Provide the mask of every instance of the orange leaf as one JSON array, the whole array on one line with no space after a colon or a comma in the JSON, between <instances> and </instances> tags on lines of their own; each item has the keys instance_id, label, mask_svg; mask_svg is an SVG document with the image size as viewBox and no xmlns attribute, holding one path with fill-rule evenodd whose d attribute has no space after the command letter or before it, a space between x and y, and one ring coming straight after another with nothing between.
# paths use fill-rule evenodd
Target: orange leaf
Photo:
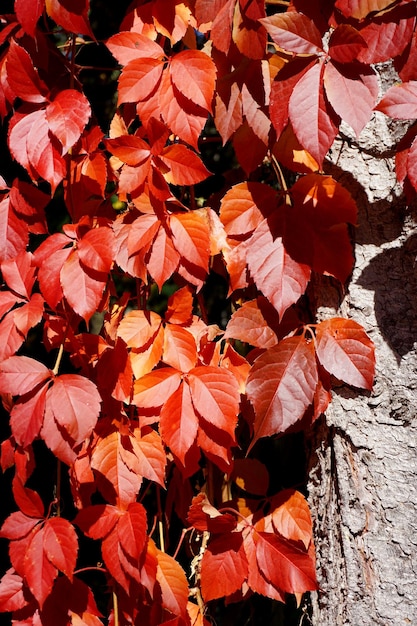
<instances>
[{"instance_id":1,"label":"orange leaf","mask_svg":"<svg viewBox=\"0 0 417 626\"><path fill-rule=\"evenodd\" d=\"M190 371L187 376L189 383L191 392L191 396L194 407L203 418L218 429L225 432L234 440L239 408L240 397L237 380L231 372L222 367L206 366L198 366Z\"/></svg>"},{"instance_id":2,"label":"orange leaf","mask_svg":"<svg viewBox=\"0 0 417 626\"><path fill-rule=\"evenodd\" d=\"M160 430L161 436L164 442L185 467L186 463L185 458L196 439L198 428L198 418L192 403L189 385L184 382L175 392L166 399L162 408L160 418Z\"/></svg>"},{"instance_id":3,"label":"orange leaf","mask_svg":"<svg viewBox=\"0 0 417 626\"><path fill-rule=\"evenodd\" d=\"M157 369L143 376L134 382L134 394L133 403L137 406L143 408L156 408L162 406L166 401L177 389L181 382L181 372L169 367Z\"/></svg>"},{"instance_id":4,"label":"orange leaf","mask_svg":"<svg viewBox=\"0 0 417 626\"><path fill-rule=\"evenodd\" d=\"M243 304L238 310L233 313L227 325L226 330L224 335L224 339L231 338L238 339L253 346L267 349L277 344L278 340L276 333L273 331L264 318L256 300L252 300Z\"/></svg>"},{"instance_id":5,"label":"orange leaf","mask_svg":"<svg viewBox=\"0 0 417 626\"><path fill-rule=\"evenodd\" d=\"M299 492L292 489L287 489L280 492L278 495L271 499L271 514L273 525L276 531L287 539L296 541L301 540L308 551L312 539L312 523L310 511L305 497Z\"/></svg>"},{"instance_id":6,"label":"orange leaf","mask_svg":"<svg viewBox=\"0 0 417 626\"><path fill-rule=\"evenodd\" d=\"M127 313L119 325L117 332L117 336L122 338L129 347L136 348L146 348L154 338L158 332L162 321L159 315L151 311L134 310Z\"/></svg>"},{"instance_id":7,"label":"orange leaf","mask_svg":"<svg viewBox=\"0 0 417 626\"><path fill-rule=\"evenodd\" d=\"M187 372L195 366L197 361L197 348L194 336L186 329L175 325L167 324L165 328L164 338L163 359L164 363L174 368L183 372Z\"/></svg>"},{"instance_id":8,"label":"orange leaf","mask_svg":"<svg viewBox=\"0 0 417 626\"><path fill-rule=\"evenodd\" d=\"M208 226L205 220L199 215L192 211L187 213L179 213L171 215L170 221L170 225L173 235L173 240L175 247L184 259L188 262L200 268L206 272L208 269L208 265L210 253L209 244L209 235Z\"/></svg>"},{"instance_id":9,"label":"orange leaf","mask_svg":"<svg viewBox=\"0 0 417 626\"><path fill-rule=\"evenodd\" d=\"M212 100L214 92L216 73L216 67L211 58L201 51L197 50L184 50L172 57L170 65L170 72L172 82L179 91L188 99L209 112L212 113Z\"/></svg>"},{"instance_id":10,"label":"orange leaf","mask_svg":"<svg viewBox=\"0 0 417 626\"><path fill-rule=\"evenodd\" d=\"M187 612L187 604L189 592L187 580L184 571L174 558L163 552L157 549L157 558L158 562L157 573L157 580L160 586L162 595L162 605L172 613L177 616L182 617L185 621Z\"/></svg>"},{"instance_id":11,"label":"orange leaf","mask_svg":"<svg viewBox=\"0 0 417 626\"><path fill-rule=\"evenodd\" d=\"M142 483L142 477L127 466L123 459L120 449L122 447L121 436L116 431L99 440L93 450L91 458L91 466L96 472L97 486L108 502L119 505L121 509L126 509L131 502L135 502L138 493Z\"/></svg>"}]
</instances>

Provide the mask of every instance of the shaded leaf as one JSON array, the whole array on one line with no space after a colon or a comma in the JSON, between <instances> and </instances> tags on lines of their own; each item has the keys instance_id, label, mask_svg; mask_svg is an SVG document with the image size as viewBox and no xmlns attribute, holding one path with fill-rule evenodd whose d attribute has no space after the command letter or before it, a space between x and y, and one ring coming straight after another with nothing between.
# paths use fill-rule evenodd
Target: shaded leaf
<instances>
[{"instance_id":1,"label":"shaded leaf","mask_svg":"<svg viewBox=\"0 0 417 626\"><path fill-rule=\"evenodd\" d=\"M201 563L201 582L202 594L206 602L218 598L230 595L239 590L247 577L248 569L248 564L245 552L243 548L242 534L237 532L231 533L223 533L222 535L211 540L207 548L204 553Z\"/></svg>"}]
</instances>

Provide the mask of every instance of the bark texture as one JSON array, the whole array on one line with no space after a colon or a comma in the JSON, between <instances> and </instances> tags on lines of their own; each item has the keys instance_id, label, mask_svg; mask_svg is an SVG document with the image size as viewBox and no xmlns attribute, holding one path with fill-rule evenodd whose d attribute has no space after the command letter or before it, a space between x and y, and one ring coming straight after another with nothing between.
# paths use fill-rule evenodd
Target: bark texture
<instances>
[{"instance_id":1,"label":"bark texture","mask_svg":"<svg viewBox=\"0 0 417 626\"><path fill-rule=\"evenodd\" d=\"M345 295L340 299L340 291L328 281L323 300L317 303L321 318L336 314L352 318L363 325L376 346L377 376L372 393L355 391L342 386L335 391L332 405L324 418L314 426L310 443L309 498L314 520L320 592L312 594L312 622L314 626L399 626L417 623L417 288L417 231L415 210L406 206L396 182L392 159L386 157L402 129L388 122L382 114L377 114L358 142L339 140L334 147L329 172L351 191L359 206L358 226L355 230L355 268Z\"/></svg>"}]
</instances>

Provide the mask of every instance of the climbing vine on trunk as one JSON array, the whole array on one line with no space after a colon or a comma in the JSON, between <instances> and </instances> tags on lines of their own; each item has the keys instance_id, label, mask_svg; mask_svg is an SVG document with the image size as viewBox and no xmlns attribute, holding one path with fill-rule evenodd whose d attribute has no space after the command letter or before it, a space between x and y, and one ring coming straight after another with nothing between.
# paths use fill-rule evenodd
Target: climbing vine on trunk
<instances>
[{"instance_id":1,"label":"climbing vine on trunk","mask_svg":"<svg viewBox=\"0 0 417 626\"><path fill-rule=\"evenodd\" d=\"M349 190L324 172L326 156L344 121L358 135L374 114L403 119L417 118L415 1L364 1L157 0L132 2L118 31L99 43L90 21L88 0L15 0L14 12L0 16L0 112L5 139L1 149L12 164L0 179L0 392L10 431L1 444L1 469L9 479L15 503L0 532L8 540L10 566L0 580L0 612L11 612L15 624L67 626L114 624L211 624L213 601L242 602L254 593L282 602L317 588L310 512L303 494L292 488L274 492L257 442L313 423L328 407L334 382L372 390L375 362L373 344L362 327L352 319L337 318L319 322L309 315L305 295L314 274L345 284L354 266L351 235L358 213ZM93 100L83 82L82 50L99 45L114 59L115 102L107 127L98 122ZM410 195L417 189L415 129L412 125L397 153L398 177ZM228 285L221 325L210 322L207 282L213 275ZM402 81L378 101L379 87L375 64L393 58ZM54 489L48 496L39 484L39 469L47 454L55 459ZM232 150L228 171L214 177L208 153ZM97 602L97 589L83 574L94 571L104 578L109 596L107 609Z\"/></svg>"}]
</instances>

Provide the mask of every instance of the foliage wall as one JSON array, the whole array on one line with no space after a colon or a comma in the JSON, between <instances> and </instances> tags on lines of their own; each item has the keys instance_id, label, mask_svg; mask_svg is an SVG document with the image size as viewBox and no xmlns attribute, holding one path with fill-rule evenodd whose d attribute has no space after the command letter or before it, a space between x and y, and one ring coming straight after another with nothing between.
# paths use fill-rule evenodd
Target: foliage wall
<instances>
[{"instance_id":1,"label":"foliage wall","mask_svg":"<svg viewBox=\"0 0 417 626\"><path fill-rule=\"evenodd\" d=\"M415 2L378 0L277 1L243 0L156 0L112 8L86 0L18 0L0 19L0 105L3 167L0 182L0 391L4 410L1 467L13 500L0 531L8 545L9 565L0 582L0 611L12 614L13 624L53 625L149 624L202 625L255 615L260 597L300 605L304 593L317 588L311 518L301 486L276 480L264 443L309 426L328 408L332 386L341 382L366 391L372 390L375 362L373 344L357 321L339 318L316 322L313 298L317 277L339 283L342 294L353 267L352 234L358 212L349 191L325 172L326 156L344 122L358 135L375 113L407 120L416 116ZM397 174L410 197L417 185L413 126L398 149ZM381 98L376 64L393 59L401 81ZM273 447L281 456L275 463L285 463L285 445Z\"/></svg>"}]
</instances>

